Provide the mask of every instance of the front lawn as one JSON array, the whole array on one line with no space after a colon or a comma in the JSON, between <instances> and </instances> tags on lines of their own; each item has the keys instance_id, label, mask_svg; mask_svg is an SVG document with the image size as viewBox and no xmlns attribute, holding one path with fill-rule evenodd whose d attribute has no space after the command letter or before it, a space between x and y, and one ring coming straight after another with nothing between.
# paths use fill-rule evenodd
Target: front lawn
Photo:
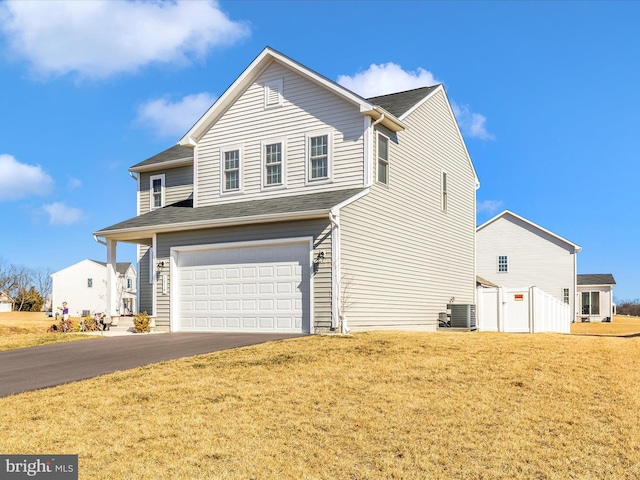
<instances>
[{"instance_id":1,"label":"front lawn","mask_svg":"<svg viewBox=\"0 0 640 480\"><path fill-rule=\"evenodd\" d=\"M95 336L81 335L71 335L59 333L48 333L47 330L51 325L55 323L55 319L46 316L44 312L0 312L0 351L43 345L47 344L95 338Z\"/></svg>"},{"instance_id":2,"label":"front lawn","mask_svg":"<svg viewBox=\"0 0 640 480\"><path fill-rule=\"evenodd\" d=\"M80 479L395 479L634 479L640 477L640 339L550 334L374 332L345 337L312 336L215 353L153 365L77 383L0 399L0 451L4 453L79 453Z\"/></svg>"}]
</instances>

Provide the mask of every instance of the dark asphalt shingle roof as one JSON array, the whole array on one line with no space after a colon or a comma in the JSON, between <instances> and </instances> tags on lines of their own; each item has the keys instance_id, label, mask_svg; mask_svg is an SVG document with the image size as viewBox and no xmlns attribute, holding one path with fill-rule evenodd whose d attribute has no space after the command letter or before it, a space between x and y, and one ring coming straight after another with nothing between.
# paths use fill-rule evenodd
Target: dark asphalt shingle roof
<instances>
[{"instance_id":1,"label":"dark asphalt shingle roof","mask_svg":"<svg viewBox=\"0 0 640 480\"><path fill-rule=\"evenodd\" d=\"M187 159L193 160L193 155L194 149L189 147L179 145L175 145L129 168L133 170L151 165L159 164L172 161Z\"/></svg>"},{"instance_id":2,"label":"dark asphalt shingle roof","mask_svg":"<svg viewBox=\"0 0 640 480\"><path fill-rule=\"evenodd\" d=\"M577 285L615 285L616 283L612 274L577 274Z\"/></svg>"},{"instance_id":3,"label":"dark asphalt shingle roof","mask_svg":"<svg viewBox=\"0 0 640 480\"><path fill-rule=\"evenodd\" d=\"M103 229L97 232L107 234L111 231L142 228L159 227L184 223L214 221L277 214L301 214L314 211L328 211L336 205L348 199L365 189L358 188L292 196L288 196L193 208L191 201L184 201L134 217Z\"/></svg>"},{"instance_id":4,"label":"dark asphalt shingle roof","mask_svg":"<svg viewBox=\"0 0 640 480\"><path fill-rule=\"evenodd\" d=\"M133 264L130 262L117 262L116 265L116 271L121 274L125 274L128 269ZM92 260L90 260L96 263L106 267L108 263L100 261Z\"/></svg>"},{"instance_id":5,"label":"dark asphalt shingle roof","mask_svg":"<svg viewBox=\"0 0 640 480\"><path fill-rule=\"evenodd\" d=\"M399 118L405 113L418 103L439 86L440 85L433 85L435 86L423 87L407 91L368 98L367 100L375 105L378 105L390 113Z\"/></svg>"}]
</instances>

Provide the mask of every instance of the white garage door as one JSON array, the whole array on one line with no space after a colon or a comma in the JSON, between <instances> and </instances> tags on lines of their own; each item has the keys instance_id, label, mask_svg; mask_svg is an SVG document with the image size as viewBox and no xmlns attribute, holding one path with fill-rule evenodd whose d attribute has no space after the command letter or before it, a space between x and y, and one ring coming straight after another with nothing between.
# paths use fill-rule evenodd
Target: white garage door
<instances>
[{"instance_id":1,"label":"white garage door","mask_svg":"<svg viewBox=\"0 0 640 480\"><path fill-rule=\"evenodd\" d=\"M202 331L285 332L310 333L310 246L308 242L271 245L245 246L178 251L177 259L178 291L179 296L174 329L182 331Z\"/></svg>"}]
</instances>

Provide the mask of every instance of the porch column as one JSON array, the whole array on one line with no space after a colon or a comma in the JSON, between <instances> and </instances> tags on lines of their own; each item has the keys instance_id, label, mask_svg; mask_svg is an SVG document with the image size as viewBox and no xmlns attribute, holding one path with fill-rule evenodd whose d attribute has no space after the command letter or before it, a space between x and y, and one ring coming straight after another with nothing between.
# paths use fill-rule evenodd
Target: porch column
<instances>
[{"instance_id":1,"label":"porch column","mask_svg":"<svg viewBox=\"0 0 640 480\"><path fill-rule=\"evenodd\" d=\"M107 309L105 313L107 317L107 321L110 323L114 317L119 317L117 301L118 300L117 289L116 258L117 243L115 240L107 239L107 278L106 307Z\"/></svg>"}]
</instances>

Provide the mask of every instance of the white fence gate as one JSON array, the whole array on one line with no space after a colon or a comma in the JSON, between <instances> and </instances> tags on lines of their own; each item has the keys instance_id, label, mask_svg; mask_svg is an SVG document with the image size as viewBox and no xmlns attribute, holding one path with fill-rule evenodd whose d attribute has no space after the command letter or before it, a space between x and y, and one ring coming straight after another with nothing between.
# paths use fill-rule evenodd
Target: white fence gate
<instances>
[{"instance_id":1,"label":"white fence gate","mask_svg":"<svg viewBox=\"0 0 640 480\"><path fill-rule=\"evenodd\" d=\"M9 312L13 311L12 310L12 304L10 303L6 303L0 302L0 313Z\"/></svg>"},{"instance_id":2,"label":"white fence gate","mask_svg":"<svg viewBox=\"0 0 640 480\"><path fill-rule=\"evenodd\" d=\"M478 330L483 331L526 332L536 333L541 332L549 332L570 333L571 315L570 306L535 286L522 288L497 287L489 288L478 287L477 292L477 302Z\"/></svg>"}]
</instances>

